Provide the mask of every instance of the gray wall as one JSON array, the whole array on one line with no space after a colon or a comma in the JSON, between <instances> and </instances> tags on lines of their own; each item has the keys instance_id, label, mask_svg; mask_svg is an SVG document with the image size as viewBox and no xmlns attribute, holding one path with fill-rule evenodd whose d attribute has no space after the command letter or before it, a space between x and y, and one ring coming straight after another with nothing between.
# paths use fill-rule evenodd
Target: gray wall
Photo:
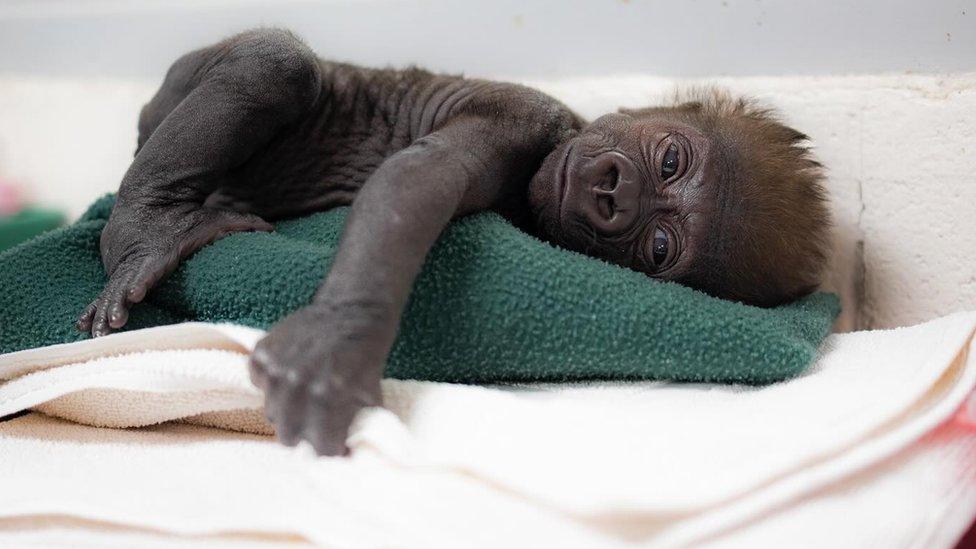
<instances>
[{"instance_id":1,"label":"gray wall","mask_svg":"<svg viewBox=\"0 0 976 549\"><path fill-rule=\"evenodd\" d=\"M403 65L415 62L436 70L526 78L635 72L672 76L976 71L976 2L959 0L800 0L796 1L748 0L485 0L481 1L435 0L225 1L178 1L56 0L34 1L8 0L0 3L0 73L159 77L172 60L182 52L241 29L259 25L278 25L295 29L324 56L363 63Z\"/></svg>"}]
</instances>

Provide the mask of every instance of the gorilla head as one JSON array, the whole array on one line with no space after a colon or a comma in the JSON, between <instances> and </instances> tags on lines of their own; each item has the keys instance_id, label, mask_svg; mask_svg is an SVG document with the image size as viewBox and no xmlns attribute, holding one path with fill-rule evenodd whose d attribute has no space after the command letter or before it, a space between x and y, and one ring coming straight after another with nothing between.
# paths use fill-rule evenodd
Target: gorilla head
<instances>
[{"instance_id":1,"label":"gorilla head","mask_svg":"<svg viewBox=\"0 0 976 549\"><path fill-rule=\"evenodd\" d=\"M531 183L528 196L542 236L561 246L608 260L661 279L673 280L718 297L771 307L810 292L817 286L826 256L830 222L821 166L810 155L805 135L780 123L773 112L745 99L734 99L719 90L698 90L673 106L621 111L598 118L548 155Z\"/></svg>"}]
</instances>

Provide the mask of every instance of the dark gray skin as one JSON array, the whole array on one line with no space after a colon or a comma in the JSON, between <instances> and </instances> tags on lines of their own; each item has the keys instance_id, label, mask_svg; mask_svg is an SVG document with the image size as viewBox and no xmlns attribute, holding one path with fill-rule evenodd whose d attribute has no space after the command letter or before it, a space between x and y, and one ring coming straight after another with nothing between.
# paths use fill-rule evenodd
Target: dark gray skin
<instances>
[{"instance_id":1,"label":"dark gray skin","mask_svg":"<svg viewBox=\"0 0 976 549\"><path fill-rule=\"evenodd\" d=\"M309 305L281 320L258 345L251 358L251 379L266 392L266 413L285 445L307 439L319 454L340 455L347 451L345 441L353 416L363 407L381 405L380 382L408 294L427 253L450 220L476 211L496 210L520 227L559 244L663 278L678 279L694 268L696 244L705 231L703 221L714 208L706 182L715 168L709 138L695 128L663 115L648 118L612 113L588 125L554 98L518 85L431 74L421 70L374 70L321 60L288 32L258 29L183 56L171 67L160 90L141 112L137 153L121 184L116 205L100 240L108 281L103 293L81 314L77 327L99 337L125 325L129 308L194 251L224 235L241 231L271 231L273 221L345 205L352 206L332 268Z\"/></svg>"}]
</instances>

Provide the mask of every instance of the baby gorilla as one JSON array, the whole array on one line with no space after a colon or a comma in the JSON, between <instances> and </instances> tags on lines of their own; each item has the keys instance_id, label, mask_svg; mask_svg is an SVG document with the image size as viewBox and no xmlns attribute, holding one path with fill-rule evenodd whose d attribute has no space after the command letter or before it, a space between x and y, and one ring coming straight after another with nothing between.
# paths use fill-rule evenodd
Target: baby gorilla
<instances>
[{"instance_id":1,"label":"baby gorilla","mask_svg":"<svg viewBox=\"0 0 976 549\"><path fill-rule=\"evenodd\" d=\"M284 444L307 440L320 454L343 454L350 421L361 408L380 404L380 381L408 294L427 253L452 218L494 209L522 228L559 245L721 297L766 307L794 299L815 289L825 257L828 221L821 171L805 146L805 136L777 122L768 111L712 91L671 107L620 111L587 124L555 99L523 86L406 70L375 70L320 60L291 33L257 29L185 55L171 67L159 91L140 113L137 155L124 177L100 244L109 282L77 322L80 329L99 337L126 324L129 308L188 256L221 236L240 231L272 231L271 221L352 204L332 268L309 305L281 320L257 346L251 359L252 380L266 393L266 412Z\"/></svg>"}]
</instances>

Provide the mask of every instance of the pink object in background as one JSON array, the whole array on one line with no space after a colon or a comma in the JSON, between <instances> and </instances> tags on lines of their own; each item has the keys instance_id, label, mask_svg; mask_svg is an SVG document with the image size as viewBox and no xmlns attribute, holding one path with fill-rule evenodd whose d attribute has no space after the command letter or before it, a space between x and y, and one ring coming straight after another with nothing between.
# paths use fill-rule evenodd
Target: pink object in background
<instances>
[{"instance_id":1,"label":"pink object in background","mask_svg":"<svg viewBox=\"0 0 976 549\"><path fill-rule=\"evenodd\" d=\"M14 185L0 181L0 216L5 215L11 215L19 211L23 206L20 194Z\"/></svg>"},{"instance_id":2,"label":"pink object in background","mask_svg":"<svg viewBox=\"0 0 976 549\"><path fill-rule=\"evenodd\" d=\"M976 431L976 390L974 390L967 399L960 407L953 418L952 421L959 425Z\"/></svg>"}]
</instances>

